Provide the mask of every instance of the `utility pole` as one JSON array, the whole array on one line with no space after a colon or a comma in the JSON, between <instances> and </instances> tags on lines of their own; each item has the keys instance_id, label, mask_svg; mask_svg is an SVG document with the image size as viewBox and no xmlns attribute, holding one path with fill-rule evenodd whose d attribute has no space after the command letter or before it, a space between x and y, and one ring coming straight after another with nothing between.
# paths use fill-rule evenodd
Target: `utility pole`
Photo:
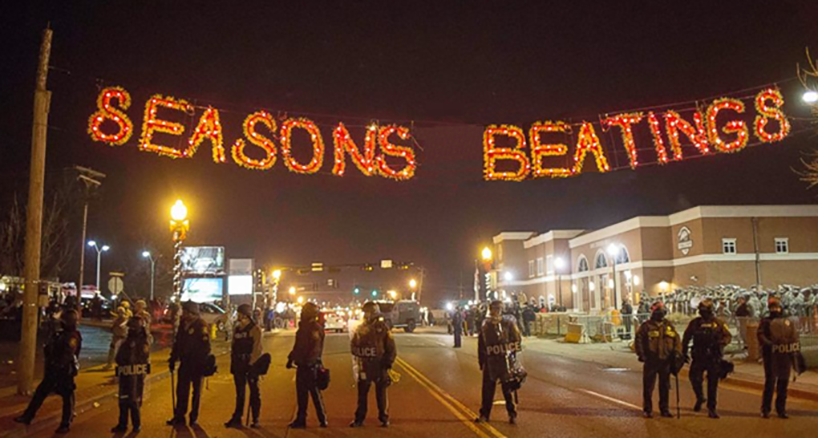
<instances>
[{"instance_id":1,"label":"utility pole","mask_svg":"<svg viewBox=\"0 0 818 438\"><path fill-rule=\"evenodd\" d=\"M18 394L27 395L32 393L36 353L38 318L38 300L40 273L43 206L48 115L51 95L46 86L52 38L52 31L48 26L43 32L35 86L29 192L27 211L24 277L25 275L25 289L23 297L23 313L19 354L17 362L18 386Z\"/></svg>"},{"instance_id":2,"label":"utility pole","mask_svg":"<svg viewBox=\"0 0 818 438\"><path fill-rule=\"evenodd\" d=\"M85 257L87 233L87 223L89 203L90 193L92 188L98 188L101 184L100 180L106 177L106 175L92 169L80 166L73 167L79 172L78 179L83 182L85 186L84 197L83 219L82 226L82 234L80 258L80 265L77 286L77 295L81 295L82 288L84 281Z\"/></svg>"}]
</instances>

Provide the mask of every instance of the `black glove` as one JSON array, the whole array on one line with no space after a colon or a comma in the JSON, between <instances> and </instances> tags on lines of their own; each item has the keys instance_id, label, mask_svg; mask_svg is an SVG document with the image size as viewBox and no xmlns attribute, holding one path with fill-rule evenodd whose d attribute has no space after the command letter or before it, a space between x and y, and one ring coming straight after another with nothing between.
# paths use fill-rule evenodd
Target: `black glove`
<instances>
[{"instance_id":1,"label":"black glove","mask_svg":"<svg viewBox=\"0 0 818 438\"><path fill-rule=\"evenodd\" d=\"M169 369L172 374L175 370L175 361L169 361Z\"/></svg>"},{"instance_id":2,"label":"black glove","mask_svg":"<svg viewBox=\"0 0 818 438\"><path fill-rule=\"evenodd\" d=\"M287 361L286 366L287 369L292 369L293 367L293 362L291 359Z\"/></svg>"},{"instance_id":3,"label":"black glove","mask_svg":"<svg viewBox=\"0 0 818 438\"><path fill-rule=\"evenodd\" d=\"M643 363L645 362L645 358L643 356L639 356L638 359L638 361Z\"/></svg>"}]
</instances>

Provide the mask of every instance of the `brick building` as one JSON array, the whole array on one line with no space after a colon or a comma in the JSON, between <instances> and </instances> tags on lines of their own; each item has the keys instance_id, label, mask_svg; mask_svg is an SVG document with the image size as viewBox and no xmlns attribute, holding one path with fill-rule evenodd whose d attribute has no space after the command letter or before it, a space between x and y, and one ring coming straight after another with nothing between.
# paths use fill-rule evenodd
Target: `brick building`
<instances>
[{"instance_id":1,"label":"brick building","mask_svg":"<svg viewBox=\"0 0 818 438\"><path fill-rule=\"evenodd\" d=\"M637 303L642 294L653 296L681 287L693 285L705 286L732 284L748 287L757 283L771 289L781 284L805 285L818 283L818 205L792 205L788 206L700 206L666 216L640 216L597 230L552 230L542 234L531 232L503 232L493 237L496 287L507 292L523 292L530 298L540 298L574 310L591 312L620 307L624 297Z\"/></svg>"}]
</instances>

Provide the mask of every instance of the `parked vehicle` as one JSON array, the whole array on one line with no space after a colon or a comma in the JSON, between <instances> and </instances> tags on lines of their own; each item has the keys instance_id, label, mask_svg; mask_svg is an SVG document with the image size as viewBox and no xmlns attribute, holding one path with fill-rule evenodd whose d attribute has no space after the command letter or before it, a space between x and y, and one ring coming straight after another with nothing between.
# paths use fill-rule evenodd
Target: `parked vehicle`
<instances>
[{"instance_id":1,"label":"parked vehicle","mask_svg":"<svg viewBox=\"0 0 818 438\"><path fill-rule=\"evenodd\" d=\"M415 329L421 320L420 310L420 306L417 301L409 300L401 300L396 302L379 302L378 304L382 315L389 326L395 328L403 328L405 332L412 333Z\"/></svg>"},{"instance_id":2,"label":"parked vehicle","mask_svg":"<svg viewBox=\"0 0 818 438\"><path fill-rule=\"evenodd\" d=\"M337 312L330 311L326 312L323 312L322 319L324 322L324 331L333 331L339 333L345 332L347 329L347 322L345 317Z\"/></svg>"}]
</instances>

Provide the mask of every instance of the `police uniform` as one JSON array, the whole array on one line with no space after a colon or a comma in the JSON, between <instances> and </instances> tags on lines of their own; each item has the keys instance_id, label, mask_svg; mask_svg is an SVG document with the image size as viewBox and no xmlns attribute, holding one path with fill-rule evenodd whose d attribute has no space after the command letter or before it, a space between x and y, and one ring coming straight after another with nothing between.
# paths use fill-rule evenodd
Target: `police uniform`
<instances>
[{"instance_id":1,"label":"police uniform","mask_svg":"<svg viewBox=\"0 0 818 438\"><path fill-rule=\"evenodd\" d=\"M302 318L296 333L294 346L288 357L289 367L294 363L297 367L296 374L296 391L298 408L295 419L292 423L292 427L306 427L307 410L310 396L312 397L317 419L322 427L327 427L327 418L321 391L316 385L317 371L321 364L325 334L316 318L306 319L302 311Z\"/></svg>"},{"instance_id":2,"label":"police uniform","mask_svg":"<svg viewBox=\"0 0 818 438\"><path fill-rule=\"evenodd\" d=\"M783 418L787 418L786 405L789 381L793 364L793 353L800 351L800 343L798 333L792 320L779 315L762 318L758 328L757 335L762 352L765 376L765 383L762 400L762 414L765 418L769 415L772 405L773 392L777 393L775 405L777 414Z\"/></svg>"},{"instance_id":3,"label":"police uniform","mask_svg":"<svg viewBox=\"0 0 818 438\"><path fill-rule=\"evenodd\" d=\"M717 404L717 397L718 383L721 375L720 364L723 357L723 350L732 340L732 336L726 324L721 320L715 317L705 318L700 316L692 319L684 333L682 344L683 355L688 358L689 342L693 341L692 354L692 362L690 367L689 376L697 401L694 411L698 411L705 399L703 391L703 385L704 373L707 372L707 407L711 415L714 416Z\"/></svg>"},{"instance_id":4,"label":"police uniform","mask_svg":"<svg viewBox=\"0 0 818 438\"><path fill-rule=\"evenodd\" d=\"M250 387L250 407L254 424L258 423L261 403L259 387L259 376L253 371L252 366L260 357L262 353L261 340L263 335L260 328L255 322L251 321L242 328L240 322L234 326L231 353L231 374L233 374L236 391L236 404L232 419L240 424L244 411L244 406L246 387Z\"/></svg>"},{"instance_id":5,"label":"police uniform","mask_svg":"<svg viewBox=\"0 0 818 438\"><path fill-rule=\"evenodd\" d=\"M143 394L145 377L150 371L149 359L150 347L145 329L136 329L130 328L127 337L118 350L116 358L117 369L116 373L119 378L119 423L112 431L123 431L127 429L128 419L130 415L134 431L139 431L141 427L141 418L140 411Z\"/></svg>"},{"instance_id":6,"label":"police uniform","mask_svg":"<svg viewBox=\"0 0 818 438\"><path fill-rule=\"evenodd\" d=\"M453 314L452 319L453 330L454 342L454 348L461 348L462 339L463 323L463 317L462 312L458 307Z\"/></svg>"},{"instance_id":7,"label":"police uniform","mask_svg":"<svg viewBox=\"0 0 818 438\"><path fill-rule=\"evenodd\" d=\"M387 388L391 382L387 372L392 366L396 358L396 348L394 339L389 328L381 317L377 317L371 320L362 322L353 336L351 343L351 351L358 365L358 404L353 425L362 425L367 413L367 400L370 387L374 382L376 399L379 412L379 419L383 425L388 425L388 407Z\"/></svg>"},{"instance_id":8,"label":"police uniform","mask_svg":"<svg viewBox=\"0 0 818 438\"><path fill-rule=\"evenodd\" d=\"M510 420L514 421L517 415L512 386L513 370L511 366L516 358L516 353L521 350L521 333L512 316L505 317L491 317L483 321L478 340L478 360L482 375L482 388L480 416L483 420L489 421L498 379L501 383L501 389L506 403L506 407Z\"/></svg>"},{"instance_id":9,"label":"police uniform","mask_svg":"<svg viewBox=\"0 0 818 438\"><path fill-rule=\"evenodd\" d=\"M180 364L178 372L177 393L177 404L173 418L167 423L174 424L178 423L183 424L188 408L191 386L193 390L190 414L190 424L196 424L198 417L202 382L207 358L210 353L210 342L207 324L197 315L195 319L180 323L172 349L169 362L172 370L178 360Z\"/></svg>"},{"instance_id":10,"label":"police uniform","mask_svg":"<svg viewBox=\"0 0 818 438\"><path fill-rule=\"evenodd\" d=\"M652 318L641 324L636 334L635 349L640 361L644 362L643 371L643 410L648 417L652 414L652 394L658 376L659 384L659 404L660 412L665 416L670 415L669 404L670 378L674 354L681 354L681 345L678 333L672 323L664 319L657 321Z\"/></svg>"},{"instance_id":11,"label":"police uniform","mask_svg":"<svg viewBox=\"0 0 818 438\"><path fill-rule=\"evenodd\" d=\"M63 402L61 422L57 432L66 432L73 419L75 402L75 396L74 392L76 388L74 377L78 374L79 364L78 360L82 345L82 336L75 326L72 327L61 323L61 330L57 330L48 341L44 348L45 364L44 378L38 386L27 408L23 414L15 419L15 421L27 424L31 422L47 396L54 393L62 397Z\"/></svg>"}]
</instances>

